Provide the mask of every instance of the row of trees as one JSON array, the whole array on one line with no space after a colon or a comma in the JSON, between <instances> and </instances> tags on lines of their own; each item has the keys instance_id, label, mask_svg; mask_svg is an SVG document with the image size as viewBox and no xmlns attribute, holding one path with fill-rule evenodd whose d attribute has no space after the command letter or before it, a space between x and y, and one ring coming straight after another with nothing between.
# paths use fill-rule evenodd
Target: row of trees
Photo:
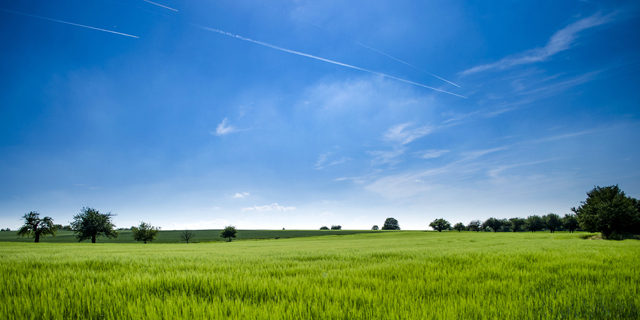
<instances>
[{"instance_id":1,"label":"row of trees","mask_svg":"<svg viewBox=\"0 0 640 320\"><path fill-rule=\"evenodd\" d=\"M473 220L466 226L460 222L456 224L452 227L448 221L442 218L436 219L429 225L431 228L440 232L444 230L469 231L517 232L520 231L529 231L533 232L543 230L548 230L553 233L557 230L563 229L572 232L578 229L578 221L575 214L566 214L562 219L558 214L551 213L544 216L533 215L526 218L522 218L500 219L492 217L484 221L477 220Z\"/></svg>"},{"instance_id":2,"label":"row of trees","mask_svg":"<svg viewBox=\"0 0 640 320\"><path fill-rule=\"evenodd\" d=\"M68 230L72 230L75 234L78 241L91 240L92 243L96 243L98 237L116 238L119 234L111 218L116 215L109 213L101 213L91 207L82 208L81 212L73 217L74 221L70 223ZM35 211L31 211L23 216L24 224L17 232L18 236L34 237L36 243L40 242L40 238L49 235L56 236L57 230L68 228L53 223L53 218L46 216L40 219L40 214ZM149 223L141 222L139 226L135 226L131 227L132 235L135 241L140 241L144 243L154 241L157 237L161 227L154 227ZM220 236L224 238L228 238L229 243L232 238L237 238L237 229L233 226L227 226L221 232ZM192 231L186 230L180 235L182 240L188 243L192 240L195 235Z\"/></svg>"}]
</instances>

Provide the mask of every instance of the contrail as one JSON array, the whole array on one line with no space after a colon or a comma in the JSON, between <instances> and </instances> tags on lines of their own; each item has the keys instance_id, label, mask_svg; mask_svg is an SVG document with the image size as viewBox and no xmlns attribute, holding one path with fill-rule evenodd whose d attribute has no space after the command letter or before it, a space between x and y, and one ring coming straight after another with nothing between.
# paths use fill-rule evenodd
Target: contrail
<instances>
[{"instance_id":1,"label":"contrail","mask_svg":"<svg viewBox=\"0 0 640 320\"><path fill-rule=\"evenodd\" d=\"M359 42L354 40L349 40L352 42L365 48L369 49L385 56L396 61L406 65L420 71L432 76L438 79L460 88L460 86L450 81L431 73L399 59L392 56L386 53L376 49L363 44ZM331 31L320 25L299 17L294 16L293 18L297 19L306 23L324 30L330 33L336 33L333 31ZM265 4L263 5L273 10L279 10L266 4ZM349 37L345 35L347 38Z\"/></svg>"},{"instance_id":2,"label":"contrail","mask_svg":"<svg viewBox=\"0 0 640 320\"><path fill-rule=\"evenodd\" d=\"M200 25L192 24L204 30L215 32L235 38L265 46L274 49L298 55L322 61L358 70L403 82L408 83L426 88L466 99L467 97L443 90L407 80L388 75L378 72L335 61L312 55L300 52L287 49L266 43L247 38L217 29L205 27Z\"/></svg>"},{"instance_id":3,"label":"contrail","mask_svg":"<svg viewBox=\"0 0 640 320\"><path fill-rule=\"evenodd\" d=\"M142 1L153 4L157 6L158 6L171 10L178 12L178 10L171 8L167 6L162 5L157 3L146 0L142 0Z\"/></svg>"},{"instance_id":4,"label":"contrail","mask_svg":"<svg viewBox=\"0 0 640 320\"><path fill-rule=\"evenodd\" d=\"M125 36L135 38L140 38L137 36L126 34L104 29L73 23L54 19L39 16L30 14L13 11L0 8L0 11L3 11L16 14L32 17L51 21L67 24L86 28L102 31L106 32Z\"/></svg>"},{"instance_id":5,"label":"contrail","mask_svg":"<svg viewBox=\"0 0 640 320\"><path fill-rule=\"evenodd\" d=\"M455 86L459 88L460 88L460 86L450 81L440 77L427 71L421 69L406 62L396 58L392 56L374 48L365 45L361 43L356 41L357 44L364 47L379 53L401 63L423 72L436 78Z\"/></svg>"}]
</instances>

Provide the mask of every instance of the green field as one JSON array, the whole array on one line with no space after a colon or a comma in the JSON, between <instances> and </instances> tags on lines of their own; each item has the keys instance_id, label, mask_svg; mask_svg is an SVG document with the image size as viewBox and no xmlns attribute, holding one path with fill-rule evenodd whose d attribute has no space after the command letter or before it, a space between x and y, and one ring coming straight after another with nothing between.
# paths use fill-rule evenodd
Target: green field
<instances>
[{"instance_id":1,"label":"green field","mask_svg":"<svg viewBox=\"0 0 640 320\"><path fill-rule=\"evenodd\" d=\"M88 243L0 243L0 316L10 319L358 319L640 319L640 242L635 240L616 241L582 240L580 234L558 233L529 233L419 232L403 231L271 240L188 244Z\"/></svg>"},{"instance_id":2,"label":"green field","mask_svg":"<svg viewBox=\"0 0 640 320\"><path fill-rule=\"evenodd\" d=\"M345 235L361 233L386 232L384 231L358 230L328 230L324 231L316 230L239 230L237 234L237 239L241 240L262 239L278 239L333 235ZM212 229L210 230L191 230L195 233L195 237L189 242L203 242L226 241L228 239L220 238L221 229ZM56 237L47 236L40 239L40 242L63 243L69 243L78 242L72 231L58 231ZM159 243L177 243L184 242L179 238L183 230L169 230L167 231L160 231L157 238L154 242ZM117 238L109 239L104 237L98 238L97 243L136 243L133 239L131 230L121 230ZM34 238L20 237L17 236L17 231L4 231L0 233L0 242L34 242ZM84 242L90 242L89 239Z\"/></svg>"}]
</instances>

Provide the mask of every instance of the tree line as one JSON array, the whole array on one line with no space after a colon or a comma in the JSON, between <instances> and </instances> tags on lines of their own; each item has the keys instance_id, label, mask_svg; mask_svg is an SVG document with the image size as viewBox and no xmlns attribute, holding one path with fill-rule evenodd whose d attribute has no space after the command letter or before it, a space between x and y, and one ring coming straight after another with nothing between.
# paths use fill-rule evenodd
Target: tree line
<instances>
[{"instance_id":1,"label":"tree line","mask_svg":"<svg viewBox=\"0 0 640 320\"><path fill-rule=\"evenodd\" d=\"M118 230L126 230L121 228L117 229L111 218L116 215L111 213L101 213L96 209L88 207L83 207L80 213L73 217L74 220L67 226L55 225L51 217L47 216L40 218L40 214L34 210L22 216L24 223L17 233L18 237L33 237L36 243L40 242L40 238L50 235L55 237L58 230L66 230L73 231L78 241L90 240L94 244L99 237L114 238L118 237ZM154 241L157 237L161 227L153 227L150 223L141 222L139 226L131 226L133 240L145 243ZM229 243L232 238L236 238L237 229L233 226L227 226L221 232L220 237L228 238ZM186 230L181 233L180 238L184 241L188 243L195 237L195 232ZM10 231L7 227L6 231Z\"/></svg>"}]
</instances>

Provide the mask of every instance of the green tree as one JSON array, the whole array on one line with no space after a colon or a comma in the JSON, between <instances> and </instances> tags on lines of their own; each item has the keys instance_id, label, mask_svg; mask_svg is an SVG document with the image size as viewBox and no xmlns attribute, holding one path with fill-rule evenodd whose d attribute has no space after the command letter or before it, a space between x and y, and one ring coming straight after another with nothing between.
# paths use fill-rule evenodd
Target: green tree
<instances>
[{"instance_id":1,"label":"green tree","mask_svg":"<svg viewBox=\"0 0 640 320\"><path fill-rule=\"evenodd\" d=\"M579 224L575 214L565 214L564 218L562 219L563 227L568 230L571 233L578 228Z\"/></svg>"},{"instance_id":2,"label":"green tree","mask_svg":"<svg viewBox=\"0 0 640 320\"><path fill-rule=\"evenodd\" d=\"M325 226L323 226L319 229L322 230L330 230L329 227Z\"/></svg>"},{"instance_id":3,"label":"green tree","mask_svg":"<svg viewBox=\"0 0 640 320\"><path fill-rule=\"evenodd\" d=\"M640 215L637 204L638 200L626 196L624 192L616 185L615 186L599 187L597 186L587 193L587 199L581 203L582 205L576 208L571 209L576 215L581 228L590 232L601 232L605 238L609 238L614 233L621 234L626 232L637 233L640 222Z\"/></svg>"},{"instance_id":4,"label":"green tree","mask_svg":"<svg viewBox=\"0 0 640 320\"><path fill-rule=\"evenodd\" d=\"M541 217L537 215L535 215L527 217L525 225L525 228L530 231L533 232L541 230L544 228L544 221Z\"/></svg>"},{"instance_id":5,"label":"green tree","mask_svg":"<svg viewBox=\"0 0 640 320\"><path fill-rule=\"evenodd\" d=\"M181 240L185 241L187 244L195 237L195 233L192 231L188 230L184 230L180 235Z\"/></svg>"},{"instance_id":6,"label":"green tree","mask_svg":"<svg viewBox=\"0 0 640 320\"><path fill-rule=\"evenodd\" d=\"M467 226L470 231L474 231L479 232L482 228L482 222L479 220L472 220Z\"/></svg>"},{"instance_id":7,"label":"green tree","mask_svg":"<svg viewBox=\"0 0 640 320\"><path fill-rule=\"evenodd\" d=\"M24 220L24 225L18 230L17 235L21 237L25 236L30 237L34 237L37 244L40 240L40 236L44 237L47 235L51 235L55 237L57 228L53 223L53 219L47 216L41 219L39 217L39 212L32 211L22 216Z\"/></svg>"},{"instance_id":8,"label":"green tree","mask_svg":"<svg viewBox=\"0 0 640 320\"><path fill-rule=\"evenodd\" d=\"M373 230L379 230L379 229L378 225L372 225L374 226L370 229Z\"/></svg>"},{"instance_id":9,"label":"green tree","mask_svg":"<svg viewBox=\"0 0 640 320\"><path fill-rule=\"evenodd\" d=\"M160 228L158 227L154 227L149 223L141 222L139 226L131 228L133 237L135 241L141 241L145 244L154 240L157 236L159 232Z\"/></svg>"},{"instance_id":10,"label":"green tree","mask_svg":"<svg viewBox=\"0 0 640 320\"><path fill-rule=\"evenodd\" d=\"M492 217L488 219L482 224L483 229L484 228L488 227L495 232L497 232L502 226L505 222L504 220L499 219Z\"/></svg>"},{"instance_id":11,"label":"green tree","mask_svg":"<svg viewBox=\"0 0 640 320\"><path fill-rule=\"evenodd\" d=\"M386 219L382 228L382 230L400 230L399 224L397 220L391 217Z\"/></svg>"},{"instance_id":12,"label":"green tree","mask_svg":"<svg viewBox=\"0 0 640 320\"><path fill-rule=\"evenodd\" d=\"M342 226L341 228L341 225L332 225L331 228L331 230L341 230Z\"/></svg>"},{"instance_id":13,"label":"green tree","mask_svg":"<svg viewBox=\"0 0 640 320\"><path fill-rule=\"evenodd\" d=\"M431 222L429 226L433 229L438 231L441 232L442 230L446 230L450 228L451 227L450 223L446 220L442 218L438 219L436 219L432 222Z\"/></svg>"},{"instance_id":14,"label":"green tree","mask_svg":"<svg viewBox=\"0 0 640 320\"><path fill-rule=\"evenodd\" d=\"M559 215L553 213L549 213L548 215L543 216L544 223L547 229L549 229L551 233L554 233L556 229L560 228L562 225L562 220Z\"/></svg>"},{"instance_id":15,"label":"green tree","mask_svg":"<svg viewBox=\"0 0 640 320\"><path fill-rule=\"evenodd\" d=\"M226 238L228 238L228 242L232 242L232 238L236 238L237 229L233 226L225 226L221 233L221 237Z\"/></svg>"},{"instance_id":16,"label":"green tree","mask_svg":"<svg viewBox=\"0 0 640 320\"><path fill-rule=\"evenodd\" d=\"M101 213L97 210L87 207L83 207L80 213L74 216L74 220L71 224L71 227L76 235L77 241L83 241L91 238L91 243L96 243L97 236L98 237L104 236L108 238L115 238L119 235L115 229L115 226L111 220L115 215L110 213Z\"/></svg>"},{"instance_id":17,"label":"green tree","mask_svg":"<svg viewBox=\"0 0 640 320\"><path fill-rule=\"evenodd\" d=\"M520 231L525 224L527 220L520 218L515 217L517 218L513 218L509 219L509 221L512 231L515 232Z\"/></svg>"},{"instance_id":18,"label":"green tree","mask_svg":"<svg viewBox=\"0 0 640 320\"><path fill-rule=\"evenodd\" d=\"M459 222L454 225L453 229L458 231L459 232L466 230L466 228L463 223Z\"/></svg>"}]
</instances>

